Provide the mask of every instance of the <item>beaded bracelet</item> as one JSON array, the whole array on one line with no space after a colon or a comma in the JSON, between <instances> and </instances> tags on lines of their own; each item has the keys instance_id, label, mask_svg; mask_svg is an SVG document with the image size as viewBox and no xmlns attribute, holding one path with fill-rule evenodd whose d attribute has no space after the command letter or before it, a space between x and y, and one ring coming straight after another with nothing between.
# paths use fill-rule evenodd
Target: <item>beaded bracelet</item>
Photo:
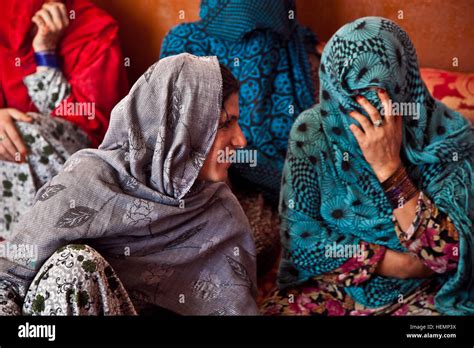
<instances>
[{"instance_id":1,"label":"beaded bracelet","mask_svg":"<svg viewBox=\"0 0 474 348\"><path fill-rule=\"evenodd\" d=\"M381 185L393 209L401 208L404 204L413 198L418 192L418 190L409 177L404 166L402 165L387 179L381 183Z\"/></svg>"},{"instance_id":2,"label":"beaded bracelet","mask_svg":"<svg viewBox=\"0 0 474 348\"><path fill-rule=\"evenodd\" d=\"M37 67L38 66L42 66L59 69L59 64L57 56L55 52L53 51L42 51L38 52L35 52L34 55Z\"/></svg>"}]
</instances>

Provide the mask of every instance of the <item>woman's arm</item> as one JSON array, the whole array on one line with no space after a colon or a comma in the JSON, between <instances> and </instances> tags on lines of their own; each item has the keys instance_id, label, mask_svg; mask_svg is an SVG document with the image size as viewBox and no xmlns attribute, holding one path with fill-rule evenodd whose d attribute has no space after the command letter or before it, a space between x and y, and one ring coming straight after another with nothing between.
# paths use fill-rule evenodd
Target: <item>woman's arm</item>
<instances>
[{"instance_id":1,"label":"woman's arm","mask_svg":"<svg viewBox=\"0 0 474 348\"><path fill-rule=\"evenodd\" d=\"M416 256L409 253L402 253L391 250L387 250L382 260L378 264L374 272L379 275L401 279L418 278L428 278L434 273L422 263Z\"/></svg>"},{"instance_id":2,"label":"woman's arm","mask_svg":"<svg viewBox=\"0 0 474 348\"><path fill-rule=\"evenodd\" d=\"M69 20L67 14L65 5L60 2L50 2L44 4L41 9L37 11L31 20L36 24L37 31L32 43L37 66L36 72L25 77L24 82L28 90L28 94L40 113L47 114L51 113L70 93L71 88L67 80L62 73L60 69L57 53L58 42L69 24Z\"/></svg>"},{"instance_id":3,"label":"woman's arm","mask_svg":"<svg viewBox=\"0 0 474 348\"><path fill-rule=\"evenodd\" d=\"M295 146L289 146L283 173L280 207L282 242L286 261L294 269L288 269L287 276L290 283L295 274L308 273L314 276L327 276L338 279L346 283L353 281L359 283L368 279L375 265L384 253L385 248L377 245L371 245L352 235L343 235L339 233L325 222L321 215L320 208L320 195L317 182L317 174L310 161L300 154L295 154ZM290 134L290 143L296 140L291 138L300 123L305 123L307 127L320 127L314 121L310 113L303 112L298 118ZM341 248L354 251L349 253L338 254L337 250ZM309 188L304 190L300 189L303 182ZM285 275L279 279L281 283L285 281ZM324 162L322 152L319 161Z\"/></svg>"},{"instance_id":4,"label":"woman's arm","mask_svg":"<svg viewBox=\"0 0 474 348\"><path fill-rule=\"evenodd\" d=\"M392 115L388 95L385 91L378 89L378 96L384 108L385 116L380 127L374 126L382 118L378 111L364 97L357 97L357 101L369 115L371 121L361 114L354 111L349 114L361 124L361 129L353 124L350 128L358 142L364 155L387 194L394 208L393 213L397 234L403 245L408 246L408 241L400 237L404 232L410 229L419 231L411 236L423 236L425 229L421 228L422 224L418 223L418 227L414 227L414 223L420 220L419 211L420 202L418 200L420 193L410 180L402 165L400 154L402 139L402 116ZM422 253L418 250L411 255L407 253L388 252L376 270L378 274L403 278L424 278L434 274L435 270L428 266ZM423 221L429 221L430 217L428 213L428 216L423 216ZM447 216L442 221L446 222ZM439 234L440 230L436 230Z\"/></svg>"},{"instance_id":5,"label":"woman's arm","mask_svg":"<svg viewBox=\"0 0 474 348\"><path fill-rule=\"evenodd\" d=\"M440 273L444 273L452 271L457 268L459 259L459 236L454 224L446 213L438 209L436 205L431 202L429 198L422 193L417 197L416 212L416 216L409 228L403 229L398 221L394 216L395 231L401 243L408 249L411 254L416 255L421 262L433 272Z\"/></svg>"},{"instance_id":6,"label":"woman's arm","mask_svg":"<svg viewBox=\"0 0 474 348\"><path fill-rule=\"evenodd\" d=\"M393 272L397 272L404 271L404 278L422 278L430 276L436 273L444 273L452 271L456 269L459 261L459 236L453 223L447 215L441 211L421 192L415 201L415 217L408 228L403 229L398 219L394 216L395 231L400 241L410 252L402 255L409 255L410 259L405 256L397 255L390 255L387 253L376 272L383 275L389 275ZM401 263L405 266L400 267Z\"/></svg>"},{"instance_id":7,"label":"woman's arm","mask_svg":"<svg viewBox=\"0 0 474 348\"><path fill-rule=\"evenodd\" d=\"M362 255L353 257L349 259L342 265L336 269L324 275L324 278L334 282L338 282L345 286L356 286L370 279L373 274L389 277L402 279L413 278L425 278L430 276L434 273L429 269L414 255L410 253L404 253L395 251L376 244L361 241L360 244L363 251Z\"/></svg>"},{"instance_id":8,"label":"woman's arm","mask_svg":"<svg viewBox=\"0 0 474 348\"><path fill-rule=\"evenodd\" d=\"M58 66L38 67L37 72L24 79L31 98L41 113L50 113L77 125L87 133L94 147L98 146L102 140L109 123L110 112L115 105L128 92L128 83L122 54L118 36L118 25L110 24L98 37L71 49L62 57L62 72ZM41 10L33 18L39 29L32 44L35 52L49 52L58 53L56 47L64 30L69 24L66 14L66 9L62 3L46 3ZM68 34L62 39L68 41Z\"/></svg>"}]
</instances>

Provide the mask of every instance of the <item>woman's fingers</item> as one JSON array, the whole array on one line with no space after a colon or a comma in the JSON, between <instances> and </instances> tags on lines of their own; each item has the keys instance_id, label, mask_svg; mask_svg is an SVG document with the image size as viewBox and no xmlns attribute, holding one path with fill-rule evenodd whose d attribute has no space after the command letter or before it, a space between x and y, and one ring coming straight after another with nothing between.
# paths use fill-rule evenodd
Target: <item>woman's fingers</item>
<instances>
[{"instance_id":1,"label":"woman's fingers","mask_svg":"<svg viewBox=\"0 0 474 348\"><path fill-rule=\"evenodd\" d=\"M15 160L17 151L15 147L11 141L6 133L2 133L4 134L0 134L0 140L1 138L0 145L0 158L2 157L7 160L9 161L13 161Z\"/></svg>"},{"instance_id":2,"label":"woman's fingers","mask_svg":"<svg viewBox=\"0 0 474 348\"><path fill-rule=\"evenodd\" d=\"M38 16L35 14L32 18L32 20L38 27L39 28L43 27L45 24L44 20L39 16Z\"/></svg>"},{"instance_id":3,"label":"woman's fingers","mask_svg":"<svg viewBox=\"0 0 474 348\"><path fill-rule=\"evenodd\" d=\"M35 15L40 17L44 22L49 29L53 31L57 30L56 29L56 26L54 22L51 14L47 10L43 8L44 9L39 10Z\"/></svg>"},{"instance_id":4,"label":"woman's fingers","mask_svg":"<svg viewBox=\"0 0 474 348\"><path fill-rule=\"evenodd\" d=\"M378 111L367 99L362 96L357 96L356 99L357 103L362 106L369 116L373 124L382 119Z\"/></svg>"},{"instance_id":5,"label":"woman's fingers","mask_svg":"<svg viewBox=\"0 0 474 348\"><path fill-rule=\"evenodd\" d=\"M65 13L65 9L63 4L59 3L45 3L43 7L43 8L49 12L52 18L55 25L55 28L59 30L65 28L67 25L67 17Z\"/></svg>"},{"instance_id":6,"label":"woman's fingers","mask_svg":"<svg viewBox=\"0 0 474 348\"><path fill-rule=\"evenodd\" d=\"M11 141L15 147L16 149L14 152L14 157L17 158L17 151L20 155L20 158L17 159L21 160L24 159L27 153L27 149L19 133L14 124L7 124L4 129L6 134Z\"/></svg>"},{"instance_id":7,"label":"woman's fingers","mask_svg":"<svg viewBox=\"0 0 474 348\"><path fill-rule=\"evenodd\" d=\"M356 111L351 111L349 114L351 117L358 121L361 126L363 130L366 134L371 131L374 127L371 123L365 116L361 114Z\"/></svg>"},{"instance_id":8,"label":"woman's fingers","mask_svg":"<svg viewBox=\"0 0 474 348\"><path fill-rule=\"evenodd\" d=\"M61 15L63 23L66 28L69 24L69 19L67 14L67 10L66 6L62 3L55 3L58 5L59 11Z\"/></svg>"},{"instance_id":9,"label":"woman's fingers","mask_svg":"<svg viewBox=\"0 0 474 348\"><path fill-rule=\"evenodd\" d=\"M9 108L8 110L8 114L14 119L18 121L27 122L32 122L33 119L25 113L13 108Z\"/></svg>"},{"instance_id":10,"label":"woman's fingers","mask_svg":"<svg viewBox=\"0 0 474 348\"><path fill-rule=\"evenodd\" d=\"M359 144L360 145L361 145L365 136L364 132L358 127L354 124L351 124L349 127L354 136Z\"/></svg>"},{"instance_id":11,"label":"woman's fingers","mask_svg":"<svg viewBox=\"0 0 474 348\"><path fill-rule=\"evenodd\" d=\"M382 104L384 111L384 113L385 119L388 124L392 124L395 123L395 115L393 115L392 110L390 98L388 94L385 90L379 88L378 90L377 88L377 93L378 97Z\"/></svg>"},{"instance_id":12,"label":"woman's fingers","mask_svg":"<svg viewBox=\"0 0 474 348\"><path fill-rule=\"evenodd\" d=\"M51 17L56 29L60 29L63 27L63 23L61 15L58 7L50 3L45 3L43 7L51 16Z\"/></svg>"},{"instance_id":13,"label":"woman's fingers","mask_svg":"<svg viewBox=\"0 0 474 348\"><path fill-rule=\"evenodd\" d=\"M394 115L391 117L393 122L393 126L395 129L396 134L402 137L403 120L402 115Z\"/></svg>"},{"instance_id":14,"label":"woman's fingers","mask_svg":"<svg viewBox=\"0 0 474 348\"><path fill-rule=\"evenodd\" d=\"M33 119L26 114L16 109L12 108L5 109L9 117L2 125L0 133L2 141L0 143L3 147L4 152L0 155L8 154L8 160L15 161L20 161L24 159L27 153L27 148L24 143L17 129L16 129L14 121L12 119L19 121L26 122L31 122Z\"/></svg>"},{"instance_id":15,"label":"woman's fingers","mask_svg":"<svg viewBox=\"0 0 474 348\"><path fill-rule=\"evenodd\" d=\"M0 143L0 160L5 161L7 161L14 162L14 158L11 157L11 156L4 146Z\"/></svg>"}]
</instances>

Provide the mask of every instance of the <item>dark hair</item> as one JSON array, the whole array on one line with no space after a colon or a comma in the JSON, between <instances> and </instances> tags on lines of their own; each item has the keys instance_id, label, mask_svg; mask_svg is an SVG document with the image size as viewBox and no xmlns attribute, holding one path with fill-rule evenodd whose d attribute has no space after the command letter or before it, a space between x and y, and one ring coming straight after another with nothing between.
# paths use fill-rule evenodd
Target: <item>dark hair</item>
<instances>
[{"instance_id":1,"label":"dark hair","mask_svg":"<svg viewBox=\"0 0 474 348\"><path fill-rule=\"evenodd\" d=\"M222 64L220 64L220 68L222 77L222 106L224 106L224 104L228 97L234 93L238 92L240 87L240 83L232 73L229 68L228 68Z\"/></svg>"}]
</instances>

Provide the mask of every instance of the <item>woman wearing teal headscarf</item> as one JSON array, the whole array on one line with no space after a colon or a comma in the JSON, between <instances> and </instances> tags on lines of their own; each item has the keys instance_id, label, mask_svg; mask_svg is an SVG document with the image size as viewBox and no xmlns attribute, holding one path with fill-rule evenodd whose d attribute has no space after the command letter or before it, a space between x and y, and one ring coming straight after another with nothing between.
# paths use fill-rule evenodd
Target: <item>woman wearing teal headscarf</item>
<instances>
[{"instance_id":1,"label":"woman wearing teal headscarf","mask_svg":"<svg viewBox=\"0 0 474 348\"><path fill-rule=\"evenodd\" d=\"M473 254L474 193L473 188L474 133L472 125L460 115L433 99L421 79L415 50L407 35L397 24L384 18L365 17L343 26L328 43L323 53L320 69L320 103L299 115L290 133L289 148L283 174L280 205L283 252L278 281L280 289L264 302L262 309L265 314L312 314L345 315L387 314L395 315L428 314L474 315Z\"/></svg>"}]
</instances>

